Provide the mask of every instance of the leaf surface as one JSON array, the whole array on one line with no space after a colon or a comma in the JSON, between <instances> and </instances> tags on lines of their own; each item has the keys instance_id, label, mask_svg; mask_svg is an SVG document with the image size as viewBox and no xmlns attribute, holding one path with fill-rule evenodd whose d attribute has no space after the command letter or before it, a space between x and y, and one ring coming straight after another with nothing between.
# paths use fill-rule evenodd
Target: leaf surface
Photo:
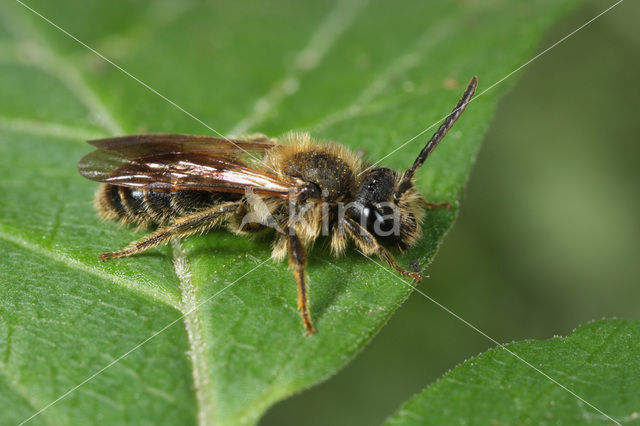
<instances>
[{"instance_id":1,"label":"leaf surface","mask_svg":"<svg viewBox=\"0 0 640 426\"><path fill-rule=\"evenodd\" d=\"M557 337L549 340L518 342L492 349L463 363L405 403L385 424L389 425L490 424L614 424L614 420L622 424L637 424L640 418L640 356L637 349L640 345L640 321L605 320L591 323L579 328L566 338ZM565 390L527 364L524 360L570 390Z\"/></svg>"},{"instance_id":2,"label":"leaf surface","mask_svg":"<svg viewBox=\"0 0 640 426\"><path fill-rule=\"evenodd\" d=\"M321 381L341 368L366 344L408 296L411 290L354 251L341 259L332 259L323 240L309 254L311 310L319 333L305 339L296 308L296 286L286 264L270 262L270 237L251 239L216 231L137 256L101 264L98 254L123 247L144 233L98 220L91 204L96 185L78 176L75 163L90 150L84 139L139 132L234 134L258 131L277 137L289 130L307 130L320 139L337 140L354 149L362 148L374 162L449 113L472 75L480 77L479 93L523 63L532 53L543 31L576 1L537 0L523 4L495 0L483 2L283 1L204 4L200 2L91 2L38 0L27 4L140 80L134 80L21 5L10 1L0 3L0 340L0 411L8 424L19 422L47 406L30 424L130 423L135 424L253 424L272 403ZM419 174L418 186L432 202L452 201L453 211L432 211L427 215L422 243L398 259L405 265L416 259L426 268L454 219L462 190L504 83L475 100ZM382 162L383 166L403 169L410 165L433 128Z\"/></svg>"}]
</instances>

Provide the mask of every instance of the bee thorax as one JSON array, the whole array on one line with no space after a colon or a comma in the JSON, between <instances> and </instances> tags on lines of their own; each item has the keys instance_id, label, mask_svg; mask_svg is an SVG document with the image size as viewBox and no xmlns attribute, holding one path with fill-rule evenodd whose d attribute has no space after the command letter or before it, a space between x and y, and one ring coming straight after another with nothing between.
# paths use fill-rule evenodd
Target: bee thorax
<instances>
[{"instance_id":1,"label":"bee thorax","mask_svg":"<svg viewBox=\"0 0 640 426\"><path fill-rule=\"evenodd\" d=\"M328 152L320 151L307 151L294 154L287 162L284 168L284 173L290 176L297 177L306 182L310 182L316 185L320 190L324 198L328 201L333 201L342 195L348 194L353 186L354 178L353 171L345 161L338 157Z\"/></svg>"}]
</instances>

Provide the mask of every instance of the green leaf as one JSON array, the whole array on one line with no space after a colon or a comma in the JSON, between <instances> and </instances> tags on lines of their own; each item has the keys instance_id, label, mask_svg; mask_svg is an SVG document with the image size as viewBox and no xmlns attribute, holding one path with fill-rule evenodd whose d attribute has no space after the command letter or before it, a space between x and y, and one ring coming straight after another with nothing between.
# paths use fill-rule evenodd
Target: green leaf
<instances>
[{"instance_id":1,"label":"green leaf","mask_svg":"<svg viewBox=\"0 0 640 426\"><path fill-rule=\"evenodd\" d=\"M96 185L78 176L75 164L89 149L86 138L136 132L213 133L201 124L16 2L0 3L0 301L0 410L6 423L17 423L46 407L30 424L194 424L252 424L274 402L327 378L352 359L410 294L410 290L356 252L332 260L323 240L311 251L309 265L311 310L319 333L304 338L296 306L296 289L287 264L270 262L270 238L249 239L217 231L141 255L102 264L96 258L102 252L121 248L144 233L98 220L91 204ZM522 64L532 53L543 31L576 1L537 0L524 4L500 1L472 2L294 1L250 2L93 2L37 0L27 4L219 132L231 134L258 131L276 136L293 129L305 130L322 139L339 140L353 149L362 148L375 161L449 113L472 74L480 78L479 93ZM475 100L421 172L417 184L432 202L450 201L454 210L429 212L422 243L398 259L403 265L417 259L424 267L430 262L455 216L462 189L504 83ZM431 131L384 160L383 165L403 169L411 163Z\"/></svg>"},{"instance_id":2,"label":"green leaf","mask_svg":"<svg viewBox=\"0 0 640 426\"><path fill-rule=\"evenodd\" d=\"M496 425L529 424L614 424L613 420L623 424L636 424L640 418L640 356L638 352L640 345L640 321L602 320L581 327L565 338L558 337L543 341L523 341L492 349L463 363L407 402L384 424L391 425L489 424ZM570 391L565 390L533 368L537 368Z\"/></svg>"}]
</instances>

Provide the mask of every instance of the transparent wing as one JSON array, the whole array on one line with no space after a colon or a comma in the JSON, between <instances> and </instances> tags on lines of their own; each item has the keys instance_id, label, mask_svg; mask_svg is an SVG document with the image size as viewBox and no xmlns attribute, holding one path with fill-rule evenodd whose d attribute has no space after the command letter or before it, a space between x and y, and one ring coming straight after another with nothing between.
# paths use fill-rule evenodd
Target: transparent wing
<instances>
[{"instance_id":1,"label":"transparent wing","mask_svg":"<svg viewBox=\"0 0 640 426\"><path fill-rule=\"evenodd\" d=\"M243 153L261 153L275 146L276 141L265 136L249 140L216 138L215 137L181 134L141 134L94 140L87 141L88 143L100 149L119 152L124 157L130 159L138 159L159 154L180 153L196 153L233 156Z\"/></svg>"},{"instance_id":2,"label":"transparent wing","mask_svg":"<svg viewBox=\"0 0 640 426\"><path fill-rule=\"evenodd\" d=\"M240 150L226 140L204 137L194 140L193 136L181 135L138 135L94 141L89 142L99 148L81 159L78 165L79 173L89 179L114 185L161 191L197 190L202 191L243 193L249 189L258 194L287 198L296 191L298 184L293 180L255 168L247 166L235 156ZM275 144L272 140L240 141L239 146L256 151L264 151Z\"/></svg>"}]
</instances>

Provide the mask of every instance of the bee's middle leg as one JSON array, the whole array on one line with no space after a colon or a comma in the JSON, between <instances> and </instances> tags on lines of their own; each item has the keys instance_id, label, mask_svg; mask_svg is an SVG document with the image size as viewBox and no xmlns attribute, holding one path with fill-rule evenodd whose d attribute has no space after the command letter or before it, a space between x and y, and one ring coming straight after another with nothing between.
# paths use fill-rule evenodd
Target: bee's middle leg
<instances>
[{"instance_id":1,"label":"bee's middle leg","mask_svg":"<svg viewBox=\"0 0 640 426\"><path fill-rule=\"evenodd\" d=\"M306 275L305 269L306 263L306 252L304 247L298 236L294 233L293 235L289 235L289 257L290 265L293 267L297 285L298 299L298 307L307 335L313 334L315 331L310 316L308 302Z\"/></svg>"},{"instance_id":2,"label":"bee's middle leg","mask_svg":"<svg viewBox=\"0 0 640 426\"><path fill-rule=\"evenodd\" d=\"M161 228L137 241L132 243L124 249L120 251L109 253L104 253L99 256L102 261L111 258L117 258L130 256L147 250L160 245L168 243L171 239L179 237L186 237L198 233L205 232L221 222L236 211L241 202L227 202L177 219L173 224Z\"/></svg>"}]
</instances>

